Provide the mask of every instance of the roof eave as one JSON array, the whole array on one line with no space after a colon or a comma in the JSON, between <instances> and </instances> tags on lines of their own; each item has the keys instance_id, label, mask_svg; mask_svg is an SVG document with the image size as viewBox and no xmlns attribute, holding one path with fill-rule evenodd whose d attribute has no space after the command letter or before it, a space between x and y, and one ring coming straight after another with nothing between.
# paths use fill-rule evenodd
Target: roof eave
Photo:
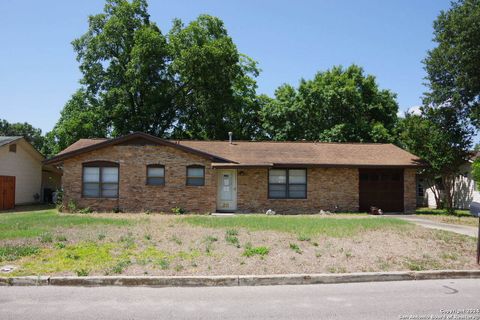
<instances>
[{"instance_id":1,"label":"roof eave","mask_svg":"<svg viewBox=\"0 0 480 320\"><path fill-rule=\"evenodd\" d=\"M55 156L49 159L44 160L42 163L46 165L51 164L56 164L60 163L64 160L75 156L84 153L103 148L104 147L116 145L127 141L136 138L143 138L149 141L179 149L189 153L195 154L199 156L210 160L213 162L225 162L236 163L233 161L192 148L176 143L172 142L147 134L140 132L134 132L134 133L100 142L99 143L81 148Z\"/></svg>"}]
</instances>

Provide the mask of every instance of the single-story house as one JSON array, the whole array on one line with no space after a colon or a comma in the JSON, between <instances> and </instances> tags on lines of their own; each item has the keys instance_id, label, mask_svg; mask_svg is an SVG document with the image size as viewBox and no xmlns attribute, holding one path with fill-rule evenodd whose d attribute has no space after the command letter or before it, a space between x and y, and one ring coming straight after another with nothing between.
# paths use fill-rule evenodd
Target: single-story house
<instances>
[{"instance_id":1,"label":"single-story house","mask_svg":"<svg viewBox=\"0 0 480 320\"><path fill-rule=\"evenodd\" d=\"M39 203L49 200L51 193L61 185L61 171L50 165L43 165L44 156L38 151L26 140L20 136L0 136L0 210L12 209L15 205Z\"/></svg>"},{"instance_id":2,"label":"single-story house","mask_svg":"<svg viewBox=\"0 0 480 320\"><path fill-rule=\"evenodd\" d=\"M476 154L474 157L460 167L458 176L456 177L453 204L454 208L458 209L469 210L471 202L480 202L480 192L471 174L471 168L473 161L480 155ZM434 189L440 196L440 200L443 196L443 187L440 179L438 179L432 183L428 181L420 175L417 178L417 206L422 207L437 208L437 204L435 198Z\"/></svg>"},{"instance_id":3,"label":"single-story house","mask_svg":"<svg viewBox=\"0 0 480 320\"><path fill-rule=\"evenodd\" d=\"M415 179L417 169L422 166L419 158L391 144L247 141L195 141L165 140L143 133L134 133L113 139L81 139L44 163L63 166L63 197L65 204L72 202L80 208L85 207L98 211L120 210L126 212L170 212L172 208L181 208L189 212L264 212L270 208L278 213L315 213L321 210L338 211L369 211L371 206L375 206L387 212L413 212L416 206Z\"/></svg>"}]
</instances>

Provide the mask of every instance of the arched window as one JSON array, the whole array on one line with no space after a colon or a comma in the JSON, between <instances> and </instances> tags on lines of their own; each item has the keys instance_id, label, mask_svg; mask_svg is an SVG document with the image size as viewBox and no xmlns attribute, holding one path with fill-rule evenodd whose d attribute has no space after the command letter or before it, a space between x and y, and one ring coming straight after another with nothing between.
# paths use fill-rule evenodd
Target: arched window
<instances>
[{"instance_id":1,"label":"arched window","mask_svg":"<svg viewBox=\"0 0 480 320\"><path fill-rule=\"evenodd\" d=\"M156 164L149 164L151 165L147 165L147 179L146 184L149 185L165 185L165 167L164 165Z\"/></svg>"},{"instance_id":2,"label":"arched window","mask_svg":"<svg viewBox=\"0 0 480 320\"><path fill-rule=\"evenodd\" d=\"M186 181L186 185L189 186L203 186L205 183L205 167L200 165L189 165L191 166L187 166Z\"/></svg>"},{"instance_id":3,"label":"arched window","mask_svg":"<svg viewBox=\"0 0 480 320\"><path fill-rule=\"evenodd\" d=\"M82 178L82 196L85 198L118 198L119 190L119 167L118 163L103 161L95 161L91 162L83 163Z\"/></svg>"}]
</instances>

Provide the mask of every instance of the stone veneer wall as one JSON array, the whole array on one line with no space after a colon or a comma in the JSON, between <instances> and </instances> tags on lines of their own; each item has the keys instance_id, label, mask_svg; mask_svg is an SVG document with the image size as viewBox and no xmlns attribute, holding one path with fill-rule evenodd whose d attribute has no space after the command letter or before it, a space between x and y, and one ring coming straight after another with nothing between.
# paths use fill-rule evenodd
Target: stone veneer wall
<instances>
[{"instance_id":1,"label":"stone veneer wall","mask_svg":"<svg viewBox=\"0 0 480 320\"><path fill-rule=\"evenodd\" d=\"M275 210L278 213L290 213L294 214L305 213L317 213L321 210L328 210L333 211L337 205L339 211L358 211L359 199L359 177L357 169L343 168L307 168L307 199L268 199L268 169L264 168L257 169L238 169L244 174L237 174L238 212L264 212L269 209Z\"/></svg>"},{"instance_id":2,"label":"stone veneer wall","mask_svg":"<svg viewBox=\"0 0 480 320\"><path fill-rule=\"evenodd\" d=\"M417 203L416 194L416 169L405 169L404 172L404 213L414 213L416 209L416 201Z\"/></svg>"},{"instance_id":3,"label":"stone veneer wall","mask_svg":"<svg viewBox=\"0 0 480 320\"><path fill-rule=\"evenodd\" d=\"M97 211L111 211L117 208L125 212L142 212L148 210L155 212L171 212L172 207L180 207L191 212L214 212L216 208L216 179L215 170L211 169L211 163L206 159L171 147L154 145L118 145L104 148L79 155L65 161L63 170L64 206L73 200L81 208L88 207ZM119 199L82 198L82 163L91 161L110 161L119 163ZM147 164L161 164L165 166L165 186L146 185L146 168ZM205 186L186 186L186 165L205 165Z\"/></svg>"}]
</instances>

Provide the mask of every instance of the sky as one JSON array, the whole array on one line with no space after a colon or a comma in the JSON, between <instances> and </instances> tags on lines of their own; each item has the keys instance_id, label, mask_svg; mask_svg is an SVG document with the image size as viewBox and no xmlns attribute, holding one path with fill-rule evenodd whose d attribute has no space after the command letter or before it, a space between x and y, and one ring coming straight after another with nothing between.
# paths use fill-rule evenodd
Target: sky
<instances>
[{"instance_id":1,"label":"sky","mask_svg":"<svg viewBox=\"0 0 480 320\"><path fill-rule=\"evenodd\" d=\"M310 79L318 72L339 65L347 66L354 63L363 67L366 73L374 75L382 89L388 89L396 93L401 112L421 103L421 96L427 89L423 86L425 74L422 63L427 51L436 45L432 42L433 21L441 11L449 8L448 0L280 0L177 0L171 1L149 0L150 19L158 24L163 33L167 33L175 17L187 22L204 13L221 18L239 50L257 61L262 72L258 78L258 92L272 95L277 87L286 82L296 86L301 78ZM79 87L80 74L71 41L87 31L89 15L100 13L105 5L103 0L74 1L56 0L0 0L0 99L0 117L10 122L27 122L47 133L53 128L66 101Z\"/></svg>"}]
</instances>

